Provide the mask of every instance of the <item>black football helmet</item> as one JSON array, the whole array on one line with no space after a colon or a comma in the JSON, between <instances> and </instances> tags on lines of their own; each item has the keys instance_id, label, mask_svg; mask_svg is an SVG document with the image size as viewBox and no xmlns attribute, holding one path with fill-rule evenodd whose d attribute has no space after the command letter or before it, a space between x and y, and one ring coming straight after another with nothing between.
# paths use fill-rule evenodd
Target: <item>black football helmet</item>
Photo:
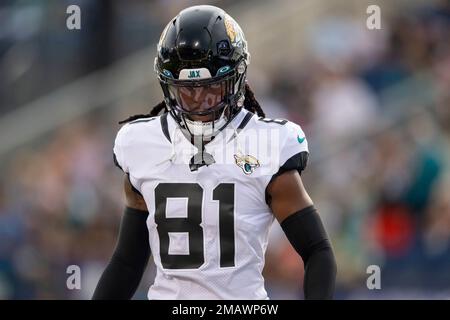
<instances>
[{"instance_id":1,"label":"black football helmet","mask_svg":"<svg viewBox=\"0 0 450 320\"><path fill-rule=\"evenodd\" d=\"M250 61L250 56L244 34L236 21L220 8L208 5L202 5L186 8L170 21L162 33L158 44L154 67L164 94L164 99L168 110L184 131L190 134L192 138L201 136L202 141L209 141L221 130L227 126L243 105L245 93L245 86L247 67Z\"/></svg>"}]
</instances>

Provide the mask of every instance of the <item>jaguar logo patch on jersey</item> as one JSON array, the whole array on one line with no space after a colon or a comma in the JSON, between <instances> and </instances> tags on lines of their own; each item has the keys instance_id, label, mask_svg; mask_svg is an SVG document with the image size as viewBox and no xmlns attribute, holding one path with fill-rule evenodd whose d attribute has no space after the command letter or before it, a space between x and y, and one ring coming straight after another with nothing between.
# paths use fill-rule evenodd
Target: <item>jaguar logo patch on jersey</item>
<instances>
[{"instance_id":1,"label":"jaguar logo patch on jersey","mask_svg":"<svg viewBox=\"0 0 450 320\"><path fill-rule=\"evenodd\" d=\"M256 168L260 167L260 165L259 160L254 157L250 155L248 155L244 156L239 153L234 155L235 161L237 165L241 168L246 175L250 175Z\"/></svg>"}]
</instances>

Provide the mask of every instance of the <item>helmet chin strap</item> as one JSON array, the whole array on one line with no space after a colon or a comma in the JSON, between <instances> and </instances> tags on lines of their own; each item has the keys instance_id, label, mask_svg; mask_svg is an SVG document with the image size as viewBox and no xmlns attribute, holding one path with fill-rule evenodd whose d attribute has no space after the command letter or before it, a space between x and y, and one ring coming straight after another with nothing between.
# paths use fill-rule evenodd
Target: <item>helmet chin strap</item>
<instances>
[{"instance_id":1,"label":"helmet chin strap","mask_svg":"<svg viewBox=\"0 0 450 320\"><path fill-rule=\"evenodd\" d=\"M214 137L228 122L225 110L229 107L227 106L222 109L220 117L216 120L208 121L197 121L186 118L188 117L183 117L183 121L186 128L183 130L187 138L192 140L193 139L195 140L200 139L206 143L212 140ZM213 114L213 118L216 118L214 112Z\"/></svg>"},{"instance_id":2,"label":"helmet chin strap","mask_svg":"<svg viewBox=\"0 0 450 320\"><path fill-rule=\"evenodd\" d=\"M222 111L219 119L207 122L197 121L184 118L184 122L187 129L184 134L190 139L197 148L198 152L191 158L189 166L191 171L195 171L199 168L205 165L209 165L215 163L215 161L212 155L205 151L205 144L211 141L214 137L228 122L226 118L225 114L226 106Z\"/></svg>"},{"instance_id":3,"label":"helmet chin strap","mask_svg":"<svg viewBox=\"0 0 450 320\"><path fill-rule=\"evenodd\" d=\"M217 120L207 122L197 121L186 119L186 124L189 130L194 137L198 136L202 138L204 141L208 142L212 140L212 139L220 130L227 122L227 120L223 111L221 115Z\"/></svg>"}]
</instances>

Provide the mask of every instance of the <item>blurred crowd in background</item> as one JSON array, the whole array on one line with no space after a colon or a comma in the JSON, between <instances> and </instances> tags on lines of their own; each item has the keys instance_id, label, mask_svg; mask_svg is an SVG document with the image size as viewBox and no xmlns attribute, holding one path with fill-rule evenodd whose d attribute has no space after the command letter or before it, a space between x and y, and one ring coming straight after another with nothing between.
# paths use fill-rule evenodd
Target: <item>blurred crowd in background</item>
<instances>
[{"instance_id":1,"label":"blurred crowd in background","mask_svg":"<svg viewBox=\"0 0 450 320\"><path fill-rule=\"evenodd\" d=\"M338 264L337 298L449 298L450 292L450 1L433 1L383 15L382 30L366 30L364 11L359 19L343 14L332 14L301 31L306 34L307 48L295 64L277 66L277 72L268 73L251 64L249 70L249 83L254 89L257 98L269 117L289 119L301 125L308 138L311 154L309 164L303 176L306 187L323 217L334 246ZM135 97L96 109L1 156L0 179L0 299L89 299L113 250L123 207L122 174L112 163L112 147L119 120L135 111L143 113L162 98L162 94L147 101ZM3 1L0 5L0 117L91 72L104 69L137 50L150 46L156 53L156 43L164 26L179 10L193 3L186 1L115 1ZM272 299L296 299L302 297L303 264L275 222L272 230L265 271L267 289ZM77 2L83 10L83 29L70 34L65 27L65 6ZM80 266L82 273L82 290L68 290L66 267L73 264ZM366 286L368 265L381 266L382 290L368 290ZM154 275L154 267L150 264L135 298L143 299ZM237 1L214 1L215 6L236 8ZM254 57L266 53L253 51L251 41L248 46ZM297 35L287 33L286 39ZM280 39L280 51L285 39Z\"/></svg>"}]
</instances>

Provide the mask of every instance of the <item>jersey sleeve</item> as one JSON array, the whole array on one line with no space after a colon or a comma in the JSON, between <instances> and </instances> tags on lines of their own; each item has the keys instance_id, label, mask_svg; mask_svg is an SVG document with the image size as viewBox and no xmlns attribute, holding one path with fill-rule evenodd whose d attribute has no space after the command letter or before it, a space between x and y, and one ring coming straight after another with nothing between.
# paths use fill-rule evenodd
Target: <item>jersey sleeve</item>
<instances>
[{"instance_id":1,"label":"jersey sleeve","mask_svg":"<svg viewBox=\"0 0 450 320\"><path fill-rule=\"evenodd\" d=\"M308 143L305 134L299 125L289 121L284 125L285 127L282 132L281 143L280 157L279 162L280 166L278 172L275 174L278 175L291 170L297 170L300 174L306 167L309 154Z\"/></svg>"},{"instance_id":2,"label":"jersey sleeve","mask_svg":"<svg viewBox=\"0 0 450 320\"><path fill-rule=\"evenodd\" d=\"M127 164L126 162L124 148L125 150L125 133L127 129L127 125L124 125L118 132L115 139L113 149L113 156L114 164L124 172L129 174L129 169Z\"/></svg>"}]
</instances>

